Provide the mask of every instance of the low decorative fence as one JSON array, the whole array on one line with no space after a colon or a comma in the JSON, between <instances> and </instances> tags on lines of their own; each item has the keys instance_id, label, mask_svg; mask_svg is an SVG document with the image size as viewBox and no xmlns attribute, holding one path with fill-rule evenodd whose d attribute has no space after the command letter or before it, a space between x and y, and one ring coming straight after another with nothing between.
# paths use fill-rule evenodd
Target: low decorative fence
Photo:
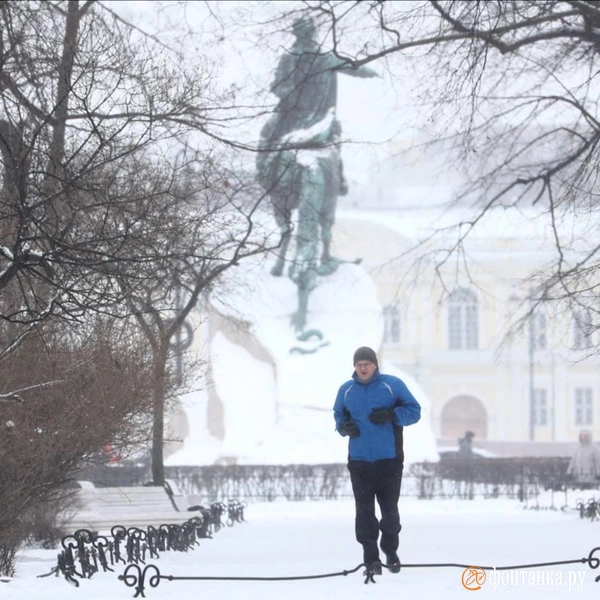
<instances>
[{"instance_id":1,"label":"low decorative fence","mask_svg":"<svg viewBox=\"0 0 600 600\"><path fill-rule=\"evenodd\" d=\"M209 539L223 527L245 522L244 513L244 504L236 500L229 500L228 504L221 502L214 503L209 507L200 507L195 516L182 524L164 524L157 527L150 526L146 528L132 527L127 528L117 524L112 527L109 535L102 535L87 529L80 529L62 538L62 549L57 557L57 565L48 573L37 577L62 576L78 588L80 579L88 579L98 572L114 571L119 564L128 565L142 565L151 560L160 558L160 554L169 551L186 552L195 548L201 539Z\"/></svg>"},{"instance_id":2,"label":"low decorative fence","mask_svg":"<svg viewBox=\"0 0 600 600\"><path fill-rule=\"evenodd\" d=\"M454 457L443 459L436 463L415 463L405 468L402 496L424 498L515 498L527 503L544 490L563 491L574 487L565 475L569 459L564 457L545 458L482 458L464 459ZM241 500L264 501L284 499L293 501L352 498L352 492L346 464L325 464L321 465L215 465L166 468L166 477L175 482L181 491L192 498L194 502L213 502L220 498L237 498ZM151 477L149 468L144 466L113 465L95 467L81 474L81 479L89 479L99 486L144 485Z\"/></svg>"}]
</instances>

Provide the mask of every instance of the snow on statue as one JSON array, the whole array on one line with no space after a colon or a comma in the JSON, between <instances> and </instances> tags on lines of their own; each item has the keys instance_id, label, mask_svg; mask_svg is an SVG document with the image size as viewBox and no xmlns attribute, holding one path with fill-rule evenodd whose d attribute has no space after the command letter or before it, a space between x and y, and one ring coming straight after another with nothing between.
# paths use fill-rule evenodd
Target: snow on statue
<instances>
[{"instance_id":1,"label":"snow on statue","mask_svg":"<svg viewBox=\"0 0 600 600\"><path fill-rule=\"evenodd\" d=\"M208 464L225 461L245 464L326 464L347 462L347 445L334 430L331 416L332 407L340 382L348 379L353 372L347 354L363 344L380 349L383 335L383 318L374 283L364 268L358 265L342 265L317 288L312 299L310 319L318 327L327 327L330 344L314 354L296 355L288 353L295 334L289 327L289 317L295 309L296 293L294 284L288 278L273 278L263 264L257 264L235 272L235 285L225 285L230 292L212 300L211 337L204 349L210 354L212 387L211 394L219 403L222 421L217 429L224 433L219 437L211 436L206 421L206 399L198 395L188 400L188 432L183 449L167 459L167 464L176 465ZM438 460L435 437L431 428L430 402L417 381L383 359L381 361L384 372L403 378L422 408L422 419L405 431L406 463ZM227 331L217 323L236 323L235 333Z\"/></svg>"}]
</instances>

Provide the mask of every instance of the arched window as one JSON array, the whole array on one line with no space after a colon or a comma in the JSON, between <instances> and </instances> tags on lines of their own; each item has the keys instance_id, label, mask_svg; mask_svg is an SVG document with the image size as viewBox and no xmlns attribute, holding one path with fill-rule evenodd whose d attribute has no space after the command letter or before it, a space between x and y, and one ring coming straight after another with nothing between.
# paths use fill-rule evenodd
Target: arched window
<instances>
[{"instance_id":1,"label":"arched window","mask_svg":"<svg viewBox=\"0 0 600 600\"><path fill-rule=\"evenodd\" d=\"M478 348L478 306L476 297L474 293L464 288L458 288L450 294L448 301L448 331L449 349L454 350L470 350Z\"/></svg>"},{"instance_id":2,"label":"arched window","mask_svg":"<svg viewBox=\"0 0 600 600\"><path fill-rule=\"evenodd\" d=\"M398 308L394 305L389 305L383 308L384 326L384 332L383 343L400 343L400 317Z\"/></svg>"},{"instance_id":3,"label":"arched window","mask_svg":"<svg viewBox=\"0 0 600 600\"><path fill-rule=\"evenodd\" d=\"M452 397L444 406L441 415L441 425L440 436L443 438L456 440L464 435L467 430L472 430L475 434L477 439L486 439L488 434L488 417L487 412L481 400L472 396L466 395Z\"/></svg>"}]
</instances>

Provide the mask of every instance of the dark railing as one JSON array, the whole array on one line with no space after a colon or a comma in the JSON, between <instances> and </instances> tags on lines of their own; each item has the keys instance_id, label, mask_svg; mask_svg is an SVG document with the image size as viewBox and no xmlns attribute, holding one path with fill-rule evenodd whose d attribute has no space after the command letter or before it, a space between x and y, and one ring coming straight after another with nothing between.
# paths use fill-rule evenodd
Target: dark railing
<instances>
[{"instance_id":1,"label":"dark railing","mask_svg":"<svg viewBox=\"0 0 600 600\"><path fill-rule=\"evenodd\" d=\"M110 535L100 535L87 529L80 529L62 538L62 549L57 558L57 564L50 572L38 577L61 576L78 588L79 584L78 579L88 579L98 572L114 571L114 567L121 563L125 565L134 565L145 564L147 560L158 559L161 553L169 551L187 552L198 545L200 539L209 539L226 524L228 526L245 521L244 512L245 504L236 500L229 500L228 504L221 502L214 503L209 507L195 506L196 515L181 525L173 524L164 524L157 527L150 526L146 528L132 527L128 528L115 524L110 531Z\"/></svg>"},{"instance_id":2,"label":"dark railing","mask_svg":"<svg viewBox=\"0 0 600 600\"><path fill-rule=\"evenodd\" d=\"M158 557L158 551L191 549L204 537L223 526L223 516L227 508L227 526L244 520L244 502L230 499L228 504L215 502L191 522L182 526L166 527L144 531L113 528L111 539L83 530L63 539L64 550L59 556L57 565L48 575L62 575L77 586L77 578L88 578L100 570L109 571L119 562L127 565L119 579L129 587L135 588L135 597L144 597L147 587L156 588L161 581L251 580L263 581L304 580L348 575L359 571L365 564L339 572L284 576L182 576L162 574L157 566L147 562ZM576 492L580 487L565 477L568 460L564 458L464 459L445 458L437 463L418 463L407 468L404 475L403 495L424 499L443 498L507 497L521 500L525 509L557 509L573 508L579 511L580 517L594 521L600 519L600 502L595 498L585 500L577 499ZM344 464L325 465L169 467L166 476L176 483L183 493L192 497L211 499L216 496L235 496L242 499L269 500L284 498L289 500L332 499L352 496L347 468ZM99 486L142 485L148 480L149 472L145 467L124 465L116 467L98 467L82 475ZM600 567L597 546L586 556L573 559L496 567L477 567L481 570L504 570L572 564L587 564L592 570ZM403 568L437 568L456 567L464 570L474 568L462 563L404 563ZM551 505L540 506L541 491L551 494ZM367 566L365 583L375 582L374 573ZM211 522L210 531L202 530L203 523ZM567 496L573 491L571 498L573 506L569 506Z\"/></svg>"},{"instance_id":3,"label":"dark railing","mask_svg":"<svg viewBox=\"0 0 600 600\"><path fill-rule=\"evenodd\" d=\"M443 459L436 463L415 463L405 469L402 490L402 496L427 499L434 498L515 498L527 503L536 498L540 492L550 490L559 492L577 487L565 477L569 458L564 457L542 458L484 458L462 459L453 457ZM288 500L325 500L351 498L352 492L346 464L325 464L321 465L215 465L190 467L166 467L166 477L177 484L181 491L197 503L210 503L219 498L237 498L241 500L270 501L282 498ZM98 486L119 486L142 485L151 478L149 467L123 465L101 466L90 469L80 475L81 479L91 480Z\"/></svg>"},{"instance_id":4,"label":"dark railing","mask_svg":"<svg viewBox=\"0 0 600 600\"><path fill-rule=\"evenodd\" d=\"M365 584L376 583L375 576L381 575L381 571L376 571L372 566L362 563L352 568L335 572L286 576L192 576L188 574L181 576L171 574L163 575L155 564L147 564L142 568L138 563L128 565L123 574L118 577L126 585L135 589L134 597L145 597L146 587L156 588L163 581L170 582L183 581L188 582L221 581L247 581L267 583L277 581L302 581L347 576L355 573L365 567L363 574ZM479 590L486 577L486 572L491 572L498 577L498 571L512 571L553 566L578 565L586 565L591 569L598 569L600 565L600 559L596 554L600 552L600 547L594 547L587 556L580 556L573 559L498 566L481 566L473 567L471 563L405 563L401 566L403 570L415 568L432 570L438 568L457 568L463 571L463 586L468 590L474 591ZM476 580L472 581L474 588L467 585L464 578L467 573L472 577L476 572ZM500 581L499 577L493 585L495 590ZM596 576L594 582L600 582L600 576ZM388 570L388 565L380 565Z\"/></svg>"}]
</instances>

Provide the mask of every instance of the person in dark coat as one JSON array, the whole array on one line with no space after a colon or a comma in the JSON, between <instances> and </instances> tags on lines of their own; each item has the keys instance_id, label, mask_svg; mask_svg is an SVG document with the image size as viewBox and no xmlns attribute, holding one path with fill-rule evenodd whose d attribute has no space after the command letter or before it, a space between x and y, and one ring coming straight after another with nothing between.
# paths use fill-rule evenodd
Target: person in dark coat
<instances>
[{"instance_id":1,"label":"person in dark coat","mask_svg":"<svg viewBox=\"0 0 600 600\"><path fill-rule=\"evenodd\" d=\"M472 431L467 431L464 437L459 439L458 455L462 457L468 458L472 458L474 456L472 442L475 435Z\"/></svg>"},{"instance_id":2,"label":"person in dark coat","mask_svg":"<svg viewBox=\"0 0 600 600\"><path fill-rule=\"evenodd\" d=\"M363 548L363 558L368 573L379 574L381 570L378 542L381 531L380 547L386 557L386 566L393 572L399 572L401 565L398 555L399 535L401 528L398 506L404 461L403 440L403 427L419 422L422 408L401 378L380 373L375 351L368 347L359 347L353 356L354 372L351 379L340 386L334 405L334 415L337 431L343 436L348 436L348 464L355 503L355 530L356 538ZM375 499L380 507L381 520L377 519L375 511Z\"/></svg>"}]
</instances>

